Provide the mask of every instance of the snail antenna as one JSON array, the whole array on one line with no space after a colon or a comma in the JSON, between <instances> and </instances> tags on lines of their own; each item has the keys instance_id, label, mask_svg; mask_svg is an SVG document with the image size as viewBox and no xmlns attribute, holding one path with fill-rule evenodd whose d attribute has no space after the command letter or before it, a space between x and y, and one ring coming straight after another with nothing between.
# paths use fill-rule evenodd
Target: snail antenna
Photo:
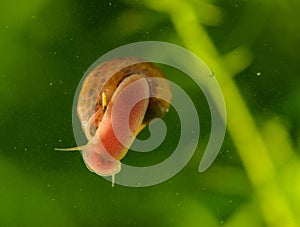
<instances>
[{"instance_id":1,"label":"snail antenna","mask_svg":"<svg viewBox=\"0 0 300 227\"><path fill-rule=\"evenodd\" d=\"M81 146L69 148L54 148L54 150L59 151L76 151L85 149L88 145L89 147L89 142L88 144Z\"/></svg>"},{"instance_id":2,"label":"snail antenna","mask_svg":"<svg viewBox=\"0 0 300 227\"><path fill-rule=\"evenodd\" d=\"M114 187L115 181L115 174L113 174L112 177L112 187Z\"/></svg>"}]
</instances>

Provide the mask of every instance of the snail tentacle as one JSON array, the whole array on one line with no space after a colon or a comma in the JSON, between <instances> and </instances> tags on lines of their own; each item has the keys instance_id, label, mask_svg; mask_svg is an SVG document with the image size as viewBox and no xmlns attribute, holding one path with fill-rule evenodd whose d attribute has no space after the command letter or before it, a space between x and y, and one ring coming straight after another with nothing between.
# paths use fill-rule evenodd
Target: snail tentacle
<instances>
[{"instance_id":1,"label":"snail tentacle","mask_svg":"<svg viewBox=\"0 0 300 227\"><path fill-rule=\"evenodd\" d=\"M54 150L61 151L74 151L83 150L89 146L91 144L89 143L85 144L87 145L77 146L79 147L65 148L54 148Z\"/></svg>"}]
</instances>

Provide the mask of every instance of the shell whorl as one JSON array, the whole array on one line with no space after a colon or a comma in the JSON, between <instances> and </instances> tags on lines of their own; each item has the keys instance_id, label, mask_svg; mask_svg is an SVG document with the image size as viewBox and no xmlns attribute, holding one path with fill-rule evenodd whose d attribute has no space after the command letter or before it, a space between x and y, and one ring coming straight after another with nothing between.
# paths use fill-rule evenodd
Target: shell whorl
<instances>
[{"instance_id":1,"label":"shell whorl","mask_svg":"<svg viewBox=\"0 0 300 227\"><path fill-rule=\"evenodd\" d=\"M119 58L108 61L101 64L91 71L84 80L79 96L78 101L77 112L83 128L86 132L87 137L95 135L97 129L102 119L104 112L103 113L102 95L104 91L106 97L107 103L109 103L114 92L122 81L127 77L133 74L139 74L145 76L149 84L151 96L149 100L149 105L142 124L146 124L154 118L160 118L164 116L168 110L170 104L163 100L154 97L164 92L164 96L171 97L171 92L167 81L158 83L150 78L152 77L165 78L165 77L159 68L153 64L142 59L130 57L125 58Z\"/></svg>"}]
</instances>

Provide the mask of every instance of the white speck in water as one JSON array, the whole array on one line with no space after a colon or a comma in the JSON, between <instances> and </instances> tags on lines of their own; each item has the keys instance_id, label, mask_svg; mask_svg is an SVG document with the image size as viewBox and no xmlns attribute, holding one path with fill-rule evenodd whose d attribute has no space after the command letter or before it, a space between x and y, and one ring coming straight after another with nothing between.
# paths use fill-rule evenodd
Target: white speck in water
<instances>
[{"instance_id":1,"label":"white speck in water","mask_svg":"<svg viewBox=\"0 0 300 227\"><path fill-rule=\"evenodd\" d=\"M57 140L61 143L62 141L62 139Z\"/></svg>"},{"instance_id":2,"label":"white speck in water","mask_svg":"<svg viewBox=\"0 0 300 227\"><path fill-rule=\"evenodd\" d=\"M47 187L50 187L50 184L47 184Z\"/></svg>"},{"instance_id":3,"label":"white speck in water","mask_svg":"<svg viewBox=\"0 0 300 227\"><path fill-rule=\"evenodd\" d=\"M49 85L52 86L53 84L53 82L49 82Z\"/></svg>"},{"instance_id":4,"label":"white speck in water","mask_svg":"<svg viewBox=\"0 0 300 227\"><path fill-rule=\"evenodd\" d=\"M79 55L77 55L76 58L79 59Z\"/></svg>"},{"instance_id":5,"label":"white speck in water","mask_svg":"<svg viewBox=\"0 0 300 227\"><path fill-rule=\"evenodd\" d=\"M257 76L261 76L261 72L257 72L256 74Z\"/></svg>"},{"instance_id":6,"label":"white speck in water","mask_svg":"<svg viewBox=\"0 0 300 227\"><path fill-rule=\"evenodd\" d=\"M222 221L221 219L220 224L223 225L224 223L223 219Z\"/></svg>"},{"instance_id":7,"label":"white speck in water","mask_svg":"<svg viewBox=\"0 0 300 227\"><path fill-rule=\"evenodd\" d=\"M28 150L25 146L24 150L27 151Z\"/></svg>"},{"instance_id":8,"label":"white speck in water","mask_svg":"<svg viewBox=\"0 0 300 227\"><path fill-rule=\"evenodd\" d=\"M17 148L15 145L14 149L16 150Z\"/></svg>"},{"instance_id":9,"label":"white speck in water","mask_svg":"<svg viewBox=\"0 0 300 227\"><path fill-rule=\"evenodd\" d=\"M176 192L176 196L180 195L179 194L179 192Z\"/></svg>"},{"instance_id":10,"label":"white speck in water","mask_svg":"<svg viewBox=\"0 0 300 227\"><path fill-rule=\"evenodd\" d=\"M204 187L202 187L202 191L205 191L207 189Z\"/></svg>"},{"instance_id":11,"label":"white speck in water","mask_svg":"<svg viewBox=\"0 0 300 227\"><path fill-rule=\"evenodd\" d=\"M112 6L112 4L113 3L109 2L109 6Z\"/></svg>"},{"instance_id":12,"label":"white speck in water","mask_svg":"<svg viewBox=\"0 0 300 227\"><path fill-rule=\"evenodd\" d=\"M47 146L46 142L45 145L46 146Z\"/></svg>"}]
</instances>

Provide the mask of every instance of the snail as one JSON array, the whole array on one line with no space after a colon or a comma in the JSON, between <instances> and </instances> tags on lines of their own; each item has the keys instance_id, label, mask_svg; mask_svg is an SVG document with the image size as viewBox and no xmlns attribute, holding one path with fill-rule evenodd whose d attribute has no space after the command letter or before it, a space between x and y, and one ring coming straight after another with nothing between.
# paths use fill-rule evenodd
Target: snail
<instances>
[{"instance_id":1,"label":"snail","mask_svg":"<svg viewBox=\"0 0 300 227\"><path fill-rule=\"evenodd\" d=\"M99 65L87 75L83 83L78 97L77 110L78 117L82 124L82 128L88 141L86 145L77 147L64 149L56 148L56 150L81 150L83 159L88 169L100 176L112 176L112 186L114 183L114 178L116 174L120 172L121 168L120 160L124 157L135 138L144 127L154 118L161 118L168 112L172 95L167 80L155 80L155 78L166 78L160 69L152 63L133 57L124 57L107 61ZM135 96L145 97L140 100L132 107L126 106ZM113 117L113 108L117 102L120 106L116 113L116 117ZM124 119L124 111L130 112L129 119ZM156 97L161 95L168 97L168 101ZM122 136L122 142L120 142L115 130L118 130L118 135ZM118 121L117 127L113 127L114 121ZM130 131L126 130L126 124L129 125ZM137 86L129 86L134 83Z\"/></svg>"}]
</instances>

